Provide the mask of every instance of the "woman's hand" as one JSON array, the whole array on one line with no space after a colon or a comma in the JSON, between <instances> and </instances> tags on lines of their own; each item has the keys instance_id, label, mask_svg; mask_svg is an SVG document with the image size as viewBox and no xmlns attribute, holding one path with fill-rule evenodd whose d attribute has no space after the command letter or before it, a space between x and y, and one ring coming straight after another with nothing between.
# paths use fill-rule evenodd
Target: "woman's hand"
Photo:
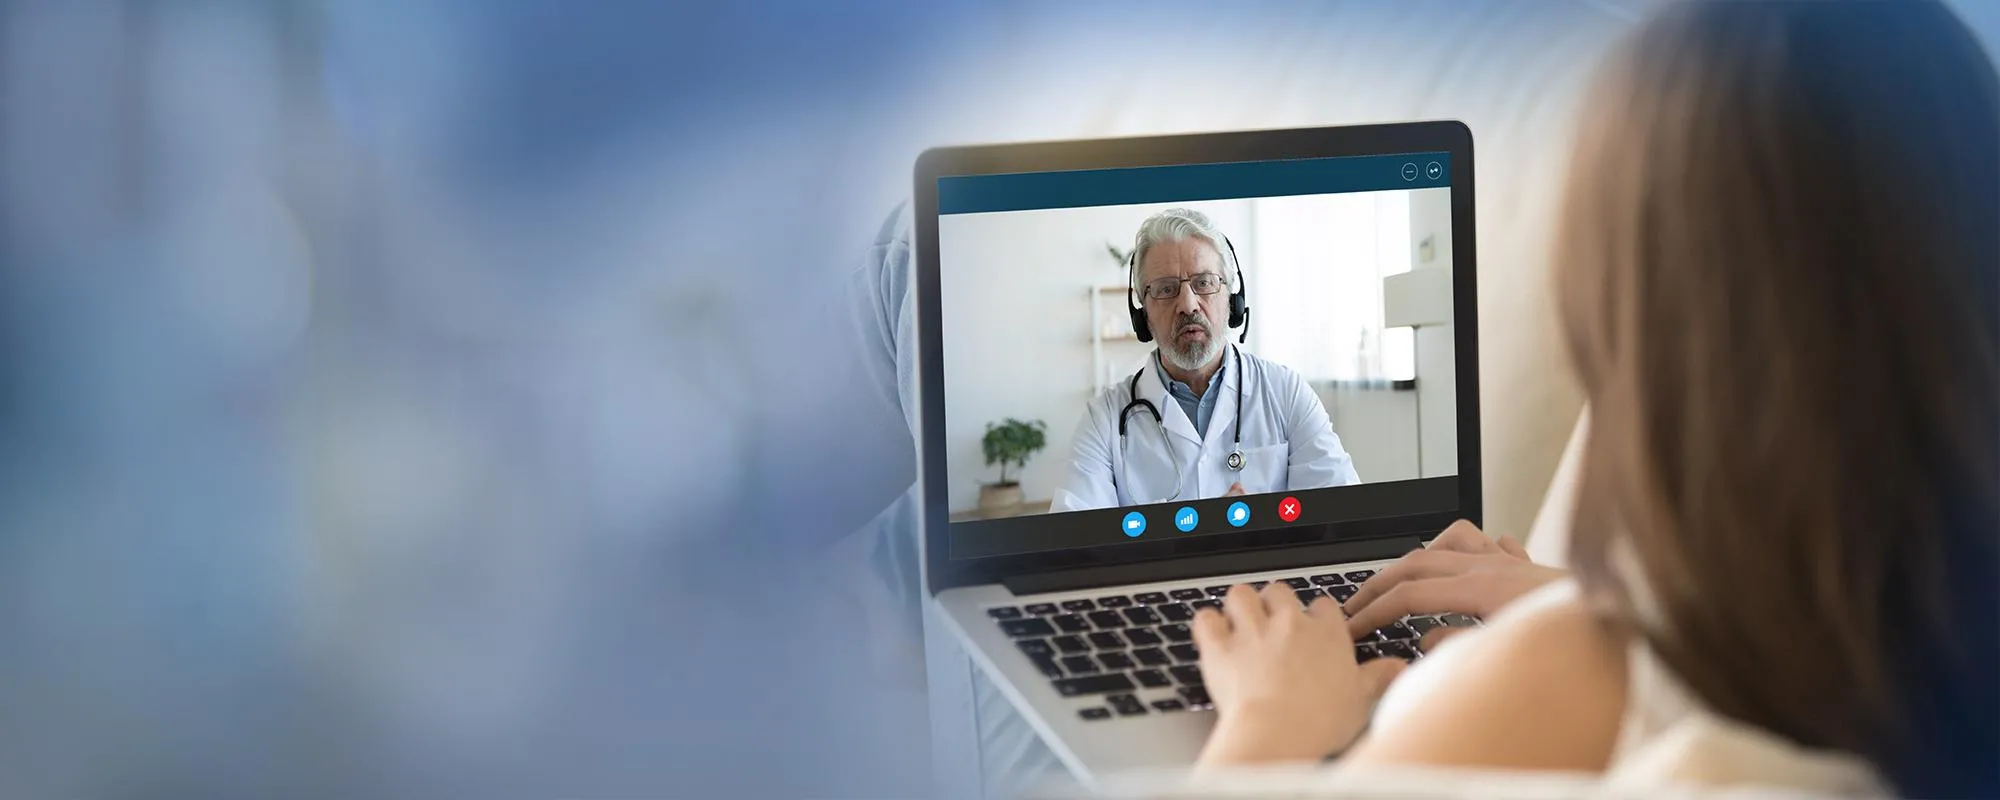
<instances>
[{"instance_id":1,"label":"woman's hand","mask_svg":"<svg viewBox=\"0 0 2000 800\"><path fill-rule=\"evenodd\" d=\"M1458 612L1485 618L1515 599L1566 574L1562 569L1533 564L1520 544L1509 538L1492 539L1470 522L1461 520L1450 526L1422 550L1413 551L1367 580L1345 604L1349 628L1356 638L1407 615ZM1458 628L1440 628L1425 639L1424 648L1434 646L1441 634L1455 633Z\"/></svg>"},{"instance_id":2,"label":"woman's hand","mask_svg":"<svg viewBox=\"0 0 2000 800\"><path fill-rule=\"evenodd\" d=\"M1353 643L1338 602L1323 597L1304 610L1290 587L1275 581L1260 594L1246 584L1233 587L1225 597L1223 612L1203 608L1191 623L1203 678L1218 715L1217 724L1197 763L1197 767L1277 761L1317 760L1347 747L1365 726L1377 698L1406 664L1390 657L1357 666Z\"/></svg>"}]
</instances>

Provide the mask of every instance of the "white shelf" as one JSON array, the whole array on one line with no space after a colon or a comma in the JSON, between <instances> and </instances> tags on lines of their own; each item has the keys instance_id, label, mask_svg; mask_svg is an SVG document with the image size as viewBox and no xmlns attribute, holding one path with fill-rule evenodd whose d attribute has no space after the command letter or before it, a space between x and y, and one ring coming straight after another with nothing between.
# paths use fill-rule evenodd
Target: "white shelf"
<instances>
[{"instance_id":1,"label":"white shelf","mask_svg":"<svg viewBox=\"0 0 2000 800\"><path fill-rule=\"evenodd\" d=\"M1090 304L1090 337L1092 352L1093 395L1117 379L1109 373L1115 365L1124 363L1127 359L1115 355L1107 357L1106 348L1108 343L1117 348L1119 343L1142 344L1135 333L1130 330L1127 315L1124 311L1128 287L1119 286L1092 286L1087 289L1086 299ZM1117 297L1115 310L1106 307L1107 295ZM1128 353L1131 351L1120 348L1114 353Z\"/></svg>"}]
</instances>

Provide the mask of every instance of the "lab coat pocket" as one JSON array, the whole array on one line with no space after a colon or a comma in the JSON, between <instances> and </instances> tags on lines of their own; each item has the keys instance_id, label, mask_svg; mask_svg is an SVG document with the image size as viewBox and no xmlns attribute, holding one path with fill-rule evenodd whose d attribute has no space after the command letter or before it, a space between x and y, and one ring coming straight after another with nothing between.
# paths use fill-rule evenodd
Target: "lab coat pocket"
<instances>
[{"instance_id":1,"label":"lab coat pocket","mask_svg":"<svg viewBox=\"0 0 2000 800\"><path fill-rule=\"evenodd\" d=\"M1280 444L1244 449L1245 466L1236 482L1240 483L1248 494L1256 494L1285 491L1288 487L1289 444Z\"/></svg>"}]
</instances>

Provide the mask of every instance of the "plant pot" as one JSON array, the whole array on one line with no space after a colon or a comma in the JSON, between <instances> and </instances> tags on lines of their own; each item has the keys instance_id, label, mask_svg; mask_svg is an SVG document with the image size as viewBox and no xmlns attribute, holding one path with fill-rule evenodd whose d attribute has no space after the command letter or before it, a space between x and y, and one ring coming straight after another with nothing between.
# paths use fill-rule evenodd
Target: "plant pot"
<instances>
[{"instance_id":1,"label":"plant pot","mask_svg":"<svg viewBox=\"0 0 2000 800\"><path fill-rule=\"evenodd\" d=\"M977 507L984 511L1004 510L1018 505L1024 500L1019 482L1012 482L1001 484L982 484Z\"/></svg>"}]
</instances>

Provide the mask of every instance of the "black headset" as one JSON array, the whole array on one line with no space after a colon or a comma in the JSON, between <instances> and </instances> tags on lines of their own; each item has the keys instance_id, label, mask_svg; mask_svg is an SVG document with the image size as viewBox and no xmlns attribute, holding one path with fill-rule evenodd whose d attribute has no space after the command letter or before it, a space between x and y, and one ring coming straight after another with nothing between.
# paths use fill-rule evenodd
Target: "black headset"
<instances>
[{"instance_id":1,"label":"black headset","mask_svg":"<svg viewBox=\"0 0 2000 800\"><path fill-rule=\"evenodd\" d=\"M1229 238L1218 231L1217 235L1222 236L1231 264L1235 267L1237 274L1236 288L1229 296L1229 313L1226 327L1243 329L1238 343L1246 342L1249 328L1250 310L1247 304L1247 286L1239 260ZM1135 259L1139 248L1135 246L1125 259L1128 276L1128 310L1133 329L1139 342L1151 342L1154 338L1147 320L1144 306L1137 297L1133 287L1137 279Z\"/></svg>"}]
</instances>

